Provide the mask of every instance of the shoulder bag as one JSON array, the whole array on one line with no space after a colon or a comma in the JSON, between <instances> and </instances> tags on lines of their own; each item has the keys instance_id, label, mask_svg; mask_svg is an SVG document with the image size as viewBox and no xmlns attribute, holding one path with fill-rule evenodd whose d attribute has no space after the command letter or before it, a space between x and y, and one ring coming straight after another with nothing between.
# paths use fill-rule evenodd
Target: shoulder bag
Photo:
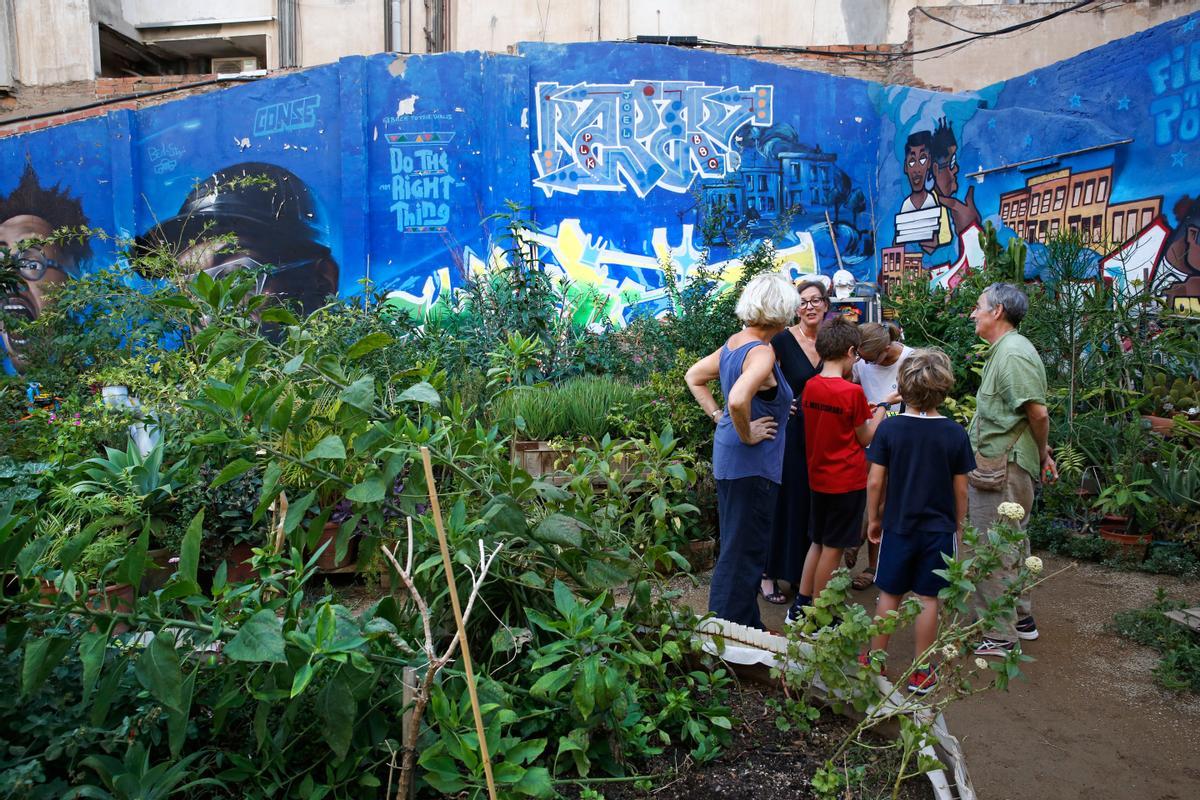
<instances>
[{"instance_id":1,"label":"shoulder bag","mask_svg":"<svg viewBox=\"0 0 1200 800\"><path fill-rule=\"evenodd\" d=\"M967 474L968 482L972 487L982 491L1001 491L1006 483L1009 458L1011 451L1025 431L1027 424L1027 420L1022 420L1018 425L1015 435L1000 455L990 457L975 453L976 468Z\"/></svg>"}]
</instances>

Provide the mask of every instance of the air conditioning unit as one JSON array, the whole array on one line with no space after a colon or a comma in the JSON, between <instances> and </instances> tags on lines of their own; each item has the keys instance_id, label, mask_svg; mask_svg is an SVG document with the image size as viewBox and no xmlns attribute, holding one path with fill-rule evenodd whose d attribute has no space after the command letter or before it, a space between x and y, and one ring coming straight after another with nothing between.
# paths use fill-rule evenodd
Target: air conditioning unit
<instances>
[{"instance_id":1,"label":"air conditioning unit","mask_svg":"<svg viewBox=\"0 0 1200 800\"><path fill-rule=\"evenodd\" d=\"M257 58L253 57L247 57L245 58L214 58L211 62L211 72L222 75L239 74L251 72L258 70L258 65Z\"/></svg>"}]
</instances>

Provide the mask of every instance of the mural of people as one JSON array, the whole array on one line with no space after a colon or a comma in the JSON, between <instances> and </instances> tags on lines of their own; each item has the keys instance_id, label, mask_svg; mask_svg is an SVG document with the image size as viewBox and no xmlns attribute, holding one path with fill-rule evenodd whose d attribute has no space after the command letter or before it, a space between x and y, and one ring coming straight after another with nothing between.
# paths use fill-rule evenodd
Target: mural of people
<instances>
[{"instance_id":1,"label":"mural of people","mask_svg":"<svg viewBox=\"0 0 1200 800\"><path fill-rule=\"evenodd\" d=\"M17 259L22 285L3 299L3 310L9 317L31 322L39 317L45 307L48 289L77 276L79 267L90 255L90 248L86 241L76 240L59 244L31 245L29 240L48 236L54 231L64 227L79 228L89 225L80 201L57 186L44 188L31 165L27 164L16 187L6 198L0 199L0 250L9 258ZM22 349L25 343L16 332L10 333L0 329L0 337L13 367L19 369L23 366Z\"/></svg>"},{"instance_id":2,"label":"mural of people","mask_svg":"<svg viewBox=\"0 0 1200 800\"><path fill-rule=\"evenodd\" d=\"M292 302L305 314L312 312L338 291L339 266L322 240L323 233L312 191L295 174L279 166L256 162L245 162L221 169L198 184L189 194L176 215L149 231L138 243L145 250L165 243L193 273L202 271L219 278L241 269L262 270L256 292Z\"/></svg>"},{"instance_id":3,"label":"mural of people","mask_svg":"<svg viewBox=\"0 0 1200 800\"><path fill-rule=\"evenodd\" d=\"M1156 284L1163 288L1168 305L1174 308L1182 306L1191 310L1200 310L1193 306L1200 306L1200 197L1194 198L1185 195L1174 205L1174 212L1178 223L1168 240L1165 254L1159 264L1160 275L1156 276Z\"/></svg>"}]
</instances>

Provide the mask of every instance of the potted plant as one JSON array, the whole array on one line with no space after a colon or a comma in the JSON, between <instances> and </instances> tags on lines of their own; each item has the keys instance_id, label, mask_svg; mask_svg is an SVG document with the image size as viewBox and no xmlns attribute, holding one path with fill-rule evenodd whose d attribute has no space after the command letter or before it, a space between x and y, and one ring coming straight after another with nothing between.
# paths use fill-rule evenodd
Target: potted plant
<instances>
[{"instance_id":1,"label":"potted plant","mask_svg":"<svg viewBox=\"0 0 1200 800\"><path fill-rule=\"evenodd\" d=\"M1147 478L1128 480L1119 472L1115 480L1103 489L1092 506L1096 512L1103 515L1098 524L1098 532L1102 538L1119 546L1120 550L1127 556L1143 555L1152 537L1152 533L1140 531L1155 517L1156 498L1149 491L1151 481Z\"/></svg>"},{"instance_id":2,"label":"potted plant","mask_svg":"<svg viewBox=\"0 0 1200 800\"><path fill-rule=\"evenodd\" d=\"M1200 417L1200 382L1190 376L1171 379L1164 373L1159 372L1148 376L1144 382L1143 390L1151 412L1142 414L1152 432L1165 436L1173 435L1176 423L1180 419L1186 419Z\"/></svg>"}]
</instances>

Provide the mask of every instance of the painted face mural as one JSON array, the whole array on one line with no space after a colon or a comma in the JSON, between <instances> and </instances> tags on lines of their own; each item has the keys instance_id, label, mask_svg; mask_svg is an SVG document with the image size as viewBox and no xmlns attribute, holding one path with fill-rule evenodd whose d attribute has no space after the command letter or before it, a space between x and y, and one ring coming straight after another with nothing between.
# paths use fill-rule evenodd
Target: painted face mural
<instances>
[{"instance_id":1,"label":"painted face mural","mask_svg":"<svg viewBox=\"0 0 1200 800\"><path fill-rule=\"evenodd\" d=\"M929 150L931 134L923 131L912 134L906 143L905 162L905 170L914 199L918 197L923 199L926 193L931 187L932 177ZM914 208L921 208L921 203L914 203Z\"/></svg>"},{"instance_id":2,"label":"painted face mural","mask_svg":"<svg viewBox=\"0 0 1200 800\"><path fill-rule=\"evenodd\" d=\"M1192 307L1200 296L1200 198L1191 198L1185 195L1174 207L1178 223L1168 242L1165 254L1160 265L1161 275L1157 276L1159 285L1165 287L1165 296L1171 306L1186 310L1199 310Z\"/></svg>"},{"instance_id":3,"label":"painted face mural","mask_svg":"<svg viewBox=\"0 0 1200 800\"><path fill-rule=\"evenodd\" d=\"M139 243L147 249L164 243L177 253L181 263L195 272L203 271L218 279L238 270L259 270L256 292L294 303L307 314L338 292L338 266L322 241L316 205L308 187L290 171L274 165L247 161L221 170L199 183L186 198L177 215L151 230Z\"/></svg>"},{"instance_id":4,"label":"painted face mural","mask_svg":"<svg viewBox=\"0 0 1200 800\"><path fill-rule=\"evenodd\" d=\"M79 201L57 187L43 188L32 168L27 166L17 186L7 198L0 199L0 250L7 258L16 260L22 284L3 300L3 311L10 317L28 322L38 319L45 307L49 289L76 276L79 263L87 258L89 249L86 243L75 242L35 245L30 240L48 236L61 227L86 227L88 223ZM23 366L22 350L26 344L17 331L8 332L0 329L4 347L13 365L19 369Z\"/></svg>"}]
</instances>

